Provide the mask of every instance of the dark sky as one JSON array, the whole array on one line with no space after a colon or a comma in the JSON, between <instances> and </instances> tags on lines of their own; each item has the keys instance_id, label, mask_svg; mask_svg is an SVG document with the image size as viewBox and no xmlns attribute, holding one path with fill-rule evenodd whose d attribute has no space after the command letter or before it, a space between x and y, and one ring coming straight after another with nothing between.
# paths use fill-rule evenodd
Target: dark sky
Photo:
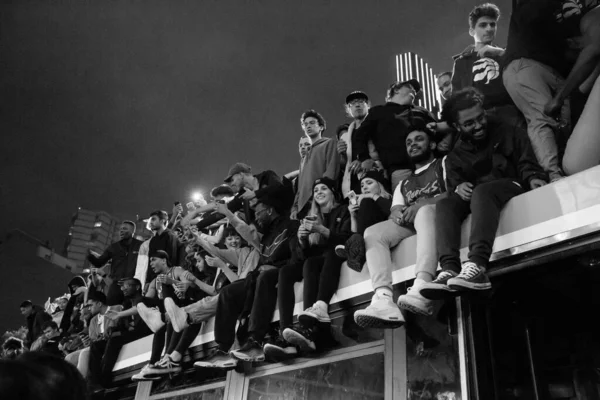
<instances>
[{"instance_id":1,"label":"dark sky","mask_svg":"<svg viewBox=\"0 0 600 400\"><path fill-rule=\"evenodd\" d=\"M346 122L342 106L345 94L358 89L366 91L374 104L382 103L386 87L396 79L394 55L408 50L420 54L438 72L451 68L451 57L472 42L467 28L467 14L478 1L463 0L363 1L160 1L32 2L21 0L2 6L0 57L0 125L0 206L3 211L0 235L13 228L20 228L62 249L72 216L78 206L106 211L122 218L134 218L158 208L170 209L174 200L187 201L194 190L207 192L221 181L232 163L243 160L257 172L271 168L282 175L298 167L297 143L302 133L298 119L304 110L312 107L325 115L331 136L338 124ZM496 2L504 12L497 43L505 45L510 0Z\"/></svg>"}]
</instances>

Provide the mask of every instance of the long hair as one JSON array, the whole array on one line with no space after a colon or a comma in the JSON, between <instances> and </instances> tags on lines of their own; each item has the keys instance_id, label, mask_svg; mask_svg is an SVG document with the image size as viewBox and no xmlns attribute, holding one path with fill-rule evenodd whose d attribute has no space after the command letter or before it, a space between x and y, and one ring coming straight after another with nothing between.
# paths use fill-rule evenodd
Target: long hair
<instances>
[{"instance_id":1,"label":"long hair","mask_svg":"<svg viewBox=\"0 0 600 400\"><path fill-rule=\"evenodd\" d=\"M319 204L315 201L313 196L313 199L309 215L314 215L317 217L317 221L324 226L324 215ZM310 246L324 245L326 239L319 233L314 232L309 234L309 242ZM331 209L332 210L338 206L339 204L334 191L332 191Z\"/></svg>"}]
</instances>

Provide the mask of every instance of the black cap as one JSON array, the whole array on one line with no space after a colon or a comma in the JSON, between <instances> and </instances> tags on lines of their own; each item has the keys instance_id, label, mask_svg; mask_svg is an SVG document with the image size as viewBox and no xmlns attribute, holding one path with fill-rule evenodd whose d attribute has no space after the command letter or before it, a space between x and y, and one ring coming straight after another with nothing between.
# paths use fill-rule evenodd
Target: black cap
<instances>
[{"instance_id":1,"label":"black cap","mask_svg":"<svg viewBox=\"0 0 600 400\"><path fill-rule=\"evenodd\" d=\"M378 182L382 184L385 184L385 178L381 172L377 170L371 170L367 172L361 177L360 181L361 181L367 178L373 179Z\"/></svg>"},{"instance_id":2,"label":"black cap","mask_svg":"<svg viewBox=\"0 0 600 400\"><path fill-rule=\"evenodd\" d=\"M250 166L246 164L242 163L235 163L230 169L228 175L224 180L225 184L231 182L233 175L240 173L251 173L252 170Z\"/></svg>"},{"instance_id":3,"label":"black cap","mask_svg":"<svg viewBox=\"0 0 600 400\"><path fill-rule=\"evenodd\" d=\"M315 180L313 184L313 192L316 185L321 184L326 185L333 193L336 200L339 200L340 196L340 194L337 188L337 182L334 180L328 177L323 177Z\"/></svg>"},{"instance_id":4,"label":"black cap","mask_svg":"<svg viewBox=\"0 0 600 400\"><path fill-rule=\"evenodd\" d=\"M368 96L363 92L361 91L354 91L352 92L346 96L346 104L348 104L354 100L358 99L362 99L368 102L369 100Z\"/></svg>"}]
</instances>

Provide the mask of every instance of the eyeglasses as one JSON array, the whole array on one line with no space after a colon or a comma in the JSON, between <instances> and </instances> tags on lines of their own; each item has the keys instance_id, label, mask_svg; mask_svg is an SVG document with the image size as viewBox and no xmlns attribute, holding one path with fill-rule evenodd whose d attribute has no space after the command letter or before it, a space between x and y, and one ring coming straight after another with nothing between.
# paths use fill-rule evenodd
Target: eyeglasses
<instances>
[{"instance_id":1,"label":"eyeglasses","mask_svg":"<svg viewBox=\"0 0 600 400\"><path fill-rule=\"evenodd\" d=\"M485 112L476 117L476 118L465 121L459 124L463 127L463 128L469 130L475 127L477 122L480 126L484 124L486 120L486 116Z\"/></svg>"}]
</instances>

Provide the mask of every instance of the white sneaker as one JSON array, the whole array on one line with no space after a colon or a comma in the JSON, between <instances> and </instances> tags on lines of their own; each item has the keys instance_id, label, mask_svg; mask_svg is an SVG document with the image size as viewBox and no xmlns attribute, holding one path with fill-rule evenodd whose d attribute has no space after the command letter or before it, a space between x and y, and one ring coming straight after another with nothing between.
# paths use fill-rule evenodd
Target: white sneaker
<instances>
[{"instance_id":1,"label":"white sneaker","mask_svg":"<svg viewBox=\"0 0 600 400\"><path fill-rule=\"evenodd\" d=\"M147 364L142 368L138 374L136 374L131 377L132 381L156 380L160 379L160 377L158 376L150 376L148 375L151 370L154 366L153 364Z\"/></svg>"},{"instance_id":2,"label":"white sneaker","mask_svg":"<svg viewBox=\"0 0 600 400\"><path fill-rule=\"evenodd\" d=\"M298 321L302 324L306 326L313 326L316 322L325 323L331 323L328 311L328 306L323 302L316 302L314 305L299 313L298 316Z\"/></svg>"},{"instance_id":3,"label":"white sneaker","mask_svg":"<svg viewBox=\"0 0 600 400\"><path fill-rule=\"evenodd\" d=\"M430 316L433 314L434 306L434 301L425 298L420 294L420 290L425 282L421 281L416 281L414 285L408 289L407 294L399 296L397 304L399 308L410 312L426 316Z\"/></svg>"},{"instance_id":4,"label":"white sneaker","mask_svg":"<svg viewBox=\"0 0 600 400\"><path fill-rule=\"evenodd\" d=\"M172 298L168 297L164 299L165 309L171 323L175 332L181 332L188 327L187 320L187 313L181 308L177 306Z\"/></svg>"},{"instance_id":5,"label":"white sneaker","mask_svg":"<svg viewBox=\"0 0 600 400\"><path fill-rule=\"evenodd\" d=\"M144 303L138 303L137 306L138 313L142 319L147 325L154 333L161 329L165 325L161 318L161 314L158 308L148 308Z\"/></svg>"},{"instance_id":6,"label":"white sneaker","mask_svg":"<svg viewBox=\"0 0 600 400\"><path fill-rule=\"evenodd\" d=\"M406 322L400 310L393 301L391 296L381 295L375 293L369 306L363 310L359 310L354 313L355 322L360 326L364 328L393 329L400 327Z\"/></svg>"}]
</instances>

